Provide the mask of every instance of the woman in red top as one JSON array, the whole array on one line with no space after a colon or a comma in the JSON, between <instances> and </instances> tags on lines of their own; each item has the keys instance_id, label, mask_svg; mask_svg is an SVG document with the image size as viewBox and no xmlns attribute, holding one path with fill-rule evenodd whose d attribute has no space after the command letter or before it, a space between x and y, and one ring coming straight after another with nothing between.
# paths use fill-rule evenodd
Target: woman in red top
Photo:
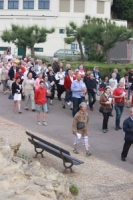
<instances>
[{"instance_id":1,"label":"woman in red top","mask_svg":"<svg viewBox=\"0 0 133 200\"><path fill-rule=\"evenodd\" d=\"M123 129L120 127L120 120L123 112L125 101L126 96L127 98L126 91L123 87L124 83L125 82L121 82L121 80L118 85L118 88L115 89L113 93L114 100L116 113L116 118L115 123L116 127L115 130L118 131L119 129Z\"/></svg>"}]
</instances>

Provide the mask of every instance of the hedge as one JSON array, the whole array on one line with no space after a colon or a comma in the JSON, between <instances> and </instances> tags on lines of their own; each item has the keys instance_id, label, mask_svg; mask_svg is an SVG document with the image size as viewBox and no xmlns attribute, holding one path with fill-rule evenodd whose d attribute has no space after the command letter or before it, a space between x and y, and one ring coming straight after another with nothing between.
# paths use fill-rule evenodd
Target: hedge
<instances>
[{"instance_id":1,"label":"hedge","mask_svg":"<svg viewBox=\"0 0 133 200\"><path fill-rule=\"evenodd\" d=\"M95 66L99 66L99 70L101 74L102 78L104 75L108 75L110 78L113 71L115 68L119 70L118 71L121 77L125 74L129 72L132 67L133 69L133 64L108 64L104 63L90 62L85 62L84 65L87 71L93 71L93 69ZM72 68L75 69L80 65L80 62L68 62L70 63ZM66 64L66 63L67 62L63 62L64 68Z\"/></svg>"}]
</instances>

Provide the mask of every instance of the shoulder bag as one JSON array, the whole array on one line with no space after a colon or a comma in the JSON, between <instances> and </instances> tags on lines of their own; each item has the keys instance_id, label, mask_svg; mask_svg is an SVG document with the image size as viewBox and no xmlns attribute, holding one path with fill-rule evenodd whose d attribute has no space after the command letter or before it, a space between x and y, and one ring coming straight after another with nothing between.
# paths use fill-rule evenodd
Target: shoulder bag
<instances>
[{"instance_id":1,"label":"shoulder bag","mask_svg":"<svg viewBox=\"0 0 133 200\"><path fill-rule=\"evenodd\" d=\"M78 130L81 129L85 128L85 122L78 122L77 124L77 128Z\"/></svg>"}]
</instances>

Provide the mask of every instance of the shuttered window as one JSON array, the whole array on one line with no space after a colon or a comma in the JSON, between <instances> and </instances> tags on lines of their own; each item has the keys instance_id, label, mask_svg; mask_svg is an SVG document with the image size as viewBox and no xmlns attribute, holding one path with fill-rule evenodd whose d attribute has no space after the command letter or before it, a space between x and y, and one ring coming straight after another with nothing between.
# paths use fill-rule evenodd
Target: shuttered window
<instances>
[{"instance_id":1,"label":"shuttered window","mask_svg":"<svg viewBox=\"0 0 133 200\"><path fill-rule=\"evenodd\" d=\"M101 1L97 1L97 14L104 14L104 8L105 2Z\"/></svg>"},{"instance_id":2,"label":"shuttered window","mask_svg":"<svg viewBox=\"0 0 133 200\"><path fill-rule=\"evenodd\" d=\"M74 12L84 13L85 11L85 0L74 0Z\"/></svg>"},{"instance_id":3,"label":"shuttered window","mask_svg":"<svg viewBox=\"0 0 133 200\"><path fill-rule=\"evenodd\" d=\"M70 12L70 0L60 0L59 11L62 12Z\"/></svg>"}]
</instances>

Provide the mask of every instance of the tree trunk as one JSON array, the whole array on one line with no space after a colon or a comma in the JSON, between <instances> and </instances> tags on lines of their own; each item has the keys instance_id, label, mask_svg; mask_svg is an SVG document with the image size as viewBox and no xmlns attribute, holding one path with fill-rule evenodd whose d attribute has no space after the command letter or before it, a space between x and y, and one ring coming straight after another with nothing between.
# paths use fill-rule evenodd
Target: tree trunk
<instances>
[{"instance_id":1,"label":"tree trunk","mask_svg":"<svg viewBox=\"0 0 133 200\"><path fill-rule=\"evenodd\" d=\"M110 54L109 56L110 50L106 50L106 58L107 64L110 64Z\"/></svg>"},{"instance_id":2,"label":"tree trunk","mask_svg":"<svg viewBox=\"0 0 133 200\"><path fill-rule=\"evenodd\" d=\"M31 57L35 59L35 56L34 47L35 46L31 47Z\"/></svg>"},{"instance_id":3,"label":"tree trunk","mask_svg":"<svg viewBox=\"0 0 133 200\"><path fill-rule=\"evenodd\" d=\"M23 54L22 58L23 60L26 56L26 46L24 46L23 49Z\"/></svg>"},{"instance_id":4,"label":"tree trunk","mask_svg":"<svg viewBox=\"0 0 133 200\"><path fill-rule=\"evenodd\" d=\"M80 38L77 38L77 42L78 42L81 55L81 60L84 61L84 56L82 46Z\"/></svg>"}]
</instances>

